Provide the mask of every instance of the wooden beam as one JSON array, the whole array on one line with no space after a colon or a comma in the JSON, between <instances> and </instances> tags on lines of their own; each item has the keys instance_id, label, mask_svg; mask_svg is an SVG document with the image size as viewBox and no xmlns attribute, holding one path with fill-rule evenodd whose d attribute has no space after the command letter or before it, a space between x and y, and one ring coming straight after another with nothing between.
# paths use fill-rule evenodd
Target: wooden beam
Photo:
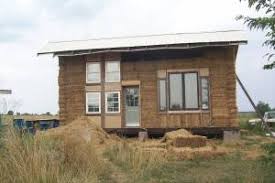
<instances>
[{"instance_id":1,"label":"wooden beam","mask_svg":"<svg viewBox=\"0 0 275 183\"><path fill-rule=\"evenodd\" d=\"M263 130L267 130L267 132L272 136L270 137L274 137L274 136L271 130L267 124L264 120L263 117L255 104L245 88L243 84L240 80L238 76L237 75L236 73L236 78L240 86L244 92L250 102L254 109L257 115L261 120L262 126L265 129Z\"/></svg>"}]
</instances>

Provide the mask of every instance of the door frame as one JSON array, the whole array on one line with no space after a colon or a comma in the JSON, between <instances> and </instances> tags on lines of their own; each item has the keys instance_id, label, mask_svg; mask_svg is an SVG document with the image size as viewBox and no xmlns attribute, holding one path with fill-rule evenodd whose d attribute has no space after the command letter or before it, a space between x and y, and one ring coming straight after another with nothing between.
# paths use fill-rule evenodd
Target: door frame
<instances>
[{"instance_id":1,"label":"door frame","mask_svg":"<svg viewBox=\"0 0 275 183\"><path fill-rule=\"evenodd\" d=\"M121 106L122 108L122 117L123 121L122 126L124 128L140 128L141 126L141 98L140 85L124 85L126 86L122 86L122 98L121 96L122 100L121 99L122 104ZM126 123L126 112L125 95L125 88L138 88L139 99L138 100L139 103L138 108L139 110L138 111L139 121L138 126L127 126Z\"/></svg>"}]
</instances>

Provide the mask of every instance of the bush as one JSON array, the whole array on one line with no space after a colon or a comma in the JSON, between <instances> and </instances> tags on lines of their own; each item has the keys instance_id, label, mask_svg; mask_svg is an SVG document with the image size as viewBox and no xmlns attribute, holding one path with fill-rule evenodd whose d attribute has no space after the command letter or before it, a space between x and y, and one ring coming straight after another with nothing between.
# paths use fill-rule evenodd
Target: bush
<instances>
[{"instance_id":1,"label":"bush","mask_svg":"<svg viewBox=\"0 0 275 183\"><path fill-rule=\"evenodd\" d=\"M271 109L271 108L268 103L265 103L261 101L259 101L257 105L257 108L262 116L264 116L265 112L272 110Z\"/></svg>"},{"instance_id":2,"label":"bush","mask_svg":"<svg viewBox=\"0 0 275 183\"><path fill-rule=\"evenodd\" d=\"M249 124L247 121L245 122L240 123L240 128L243 129L247 130L250 132L247 134L251 135L252 135L252 134L265 136L266 132L263 129L261 125L261 123L258 123L254 125Z\"/></svg>"}]
</instances>

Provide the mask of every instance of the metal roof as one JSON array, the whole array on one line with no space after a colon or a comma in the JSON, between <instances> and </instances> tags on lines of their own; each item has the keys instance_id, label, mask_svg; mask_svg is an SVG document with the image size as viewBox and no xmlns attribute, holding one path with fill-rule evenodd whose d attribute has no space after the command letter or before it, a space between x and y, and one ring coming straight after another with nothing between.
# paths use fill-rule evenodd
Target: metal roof
<instances>
[{"instance_id":1,"label":"metal roof","mask_svg":"<svg viewBox=\"0 0 275 183\"><path fill-rule=\"evenodd\" d=\"M189 46L192 45L211 46L211 43L216 44L220 46L222 43L231 44L237 45L243 43L247 43L247 39L243 31L237 30L231 30L229 31L203 32L191 33L162 34L156 35L133 36L129 37L124 37L102 38L97 39L77 40L67 41L49 42L38 52L38 56L40 54L54 53L55 54L68 52L81 51L97 51L102 50L125 49L138 48L147 47L145 48L160 46L165 46L167 47L173 45L175 46L184 45L184 44Z\"/></svg>"}]
</instances>

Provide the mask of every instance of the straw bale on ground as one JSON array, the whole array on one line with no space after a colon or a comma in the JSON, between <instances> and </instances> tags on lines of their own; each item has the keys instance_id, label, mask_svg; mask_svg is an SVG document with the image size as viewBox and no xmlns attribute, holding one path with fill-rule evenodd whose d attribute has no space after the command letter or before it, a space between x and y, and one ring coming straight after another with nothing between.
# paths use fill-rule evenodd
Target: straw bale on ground
<instances>
[{"instance_id":1,"label":"straw bale on ground","mask_svg":"<svg viewBox=\"0 0 275 183\"><path fill-rule=\"evenodd\" d=\"M162 141L168 143L166 144L171 145L175 147L191 147L193 148L198 147L202 147L206 146L207 138L203 136L196 135L192 135L191 133L184 129L180 129L178 130L166 133Z\"/></svg>"}]
</instances>

